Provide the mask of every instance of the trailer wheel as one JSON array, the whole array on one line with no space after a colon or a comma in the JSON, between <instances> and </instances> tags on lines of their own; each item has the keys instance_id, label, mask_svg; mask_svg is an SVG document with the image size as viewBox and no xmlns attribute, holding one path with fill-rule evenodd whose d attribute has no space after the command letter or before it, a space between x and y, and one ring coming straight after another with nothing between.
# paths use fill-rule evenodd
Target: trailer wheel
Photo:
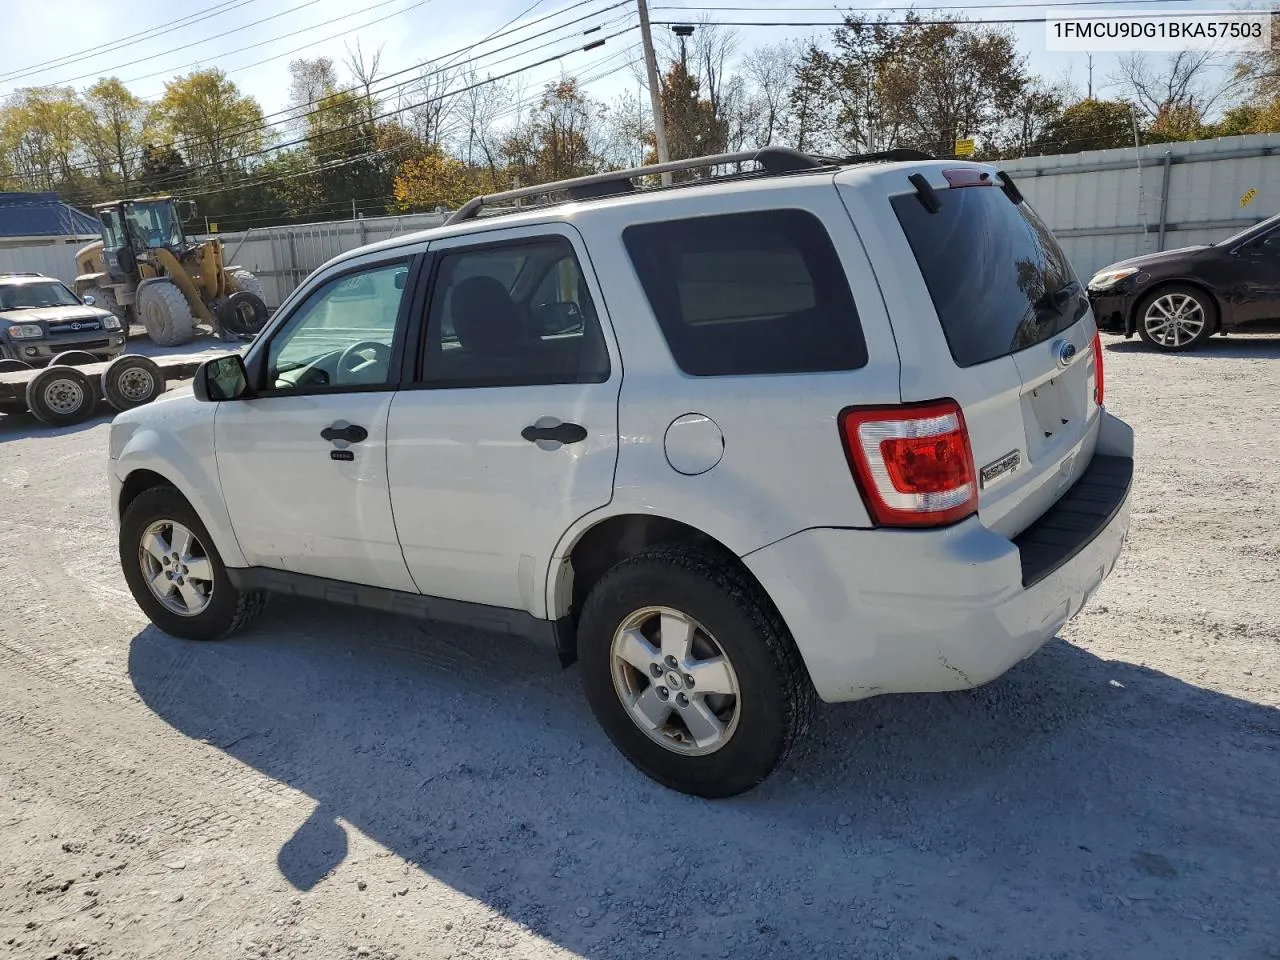
<instances>
[{"instance_id":1,"label":"trailer wheel","mask_svg":"<svg viewBox=\"0 0 1280 960\"><path fill-rule=\"evenodd\" d=\"M0 373L17 372L33 369L33 365L17 359L6 359L0 359Z\"/></svg>"},{"instance_id":2,"label":"trailer wheel","mask_svg":"<svg viewBox=\"0 0 1280 960\"><path fill-rule=\"evenodd\" d=\"M76 350L70 350L55 355L49 365L82 366L88 364L99 362L98 358L86 351Z\"/></svg>"},{"instance_id":3,"label":"trailer wheel","mask_svg":"<svg viewBox=\"0 0 1280 960\"><path fill-rule=\"evenodd\" d=\"M101 387L103 395L111 406L119 411L131 409L151 402L165 390L165 377L159 366L147 357L132 355L123 355L112 361L101 375Z\"/></svg>"},{"instance_id":4,"label":"trailer wheel","mask_svg":"<svg viewBox=\"0 0 1280 960\"><path fill-rule=\"evenodd\" d=\"M28 384L26 392L26 403L29 410L40 421L53 426L71 425L83 421L92 415L96 400L95 392L90 381L81 371L69 366L50 366L40 371Z\"/></svg>"}]
</instances>

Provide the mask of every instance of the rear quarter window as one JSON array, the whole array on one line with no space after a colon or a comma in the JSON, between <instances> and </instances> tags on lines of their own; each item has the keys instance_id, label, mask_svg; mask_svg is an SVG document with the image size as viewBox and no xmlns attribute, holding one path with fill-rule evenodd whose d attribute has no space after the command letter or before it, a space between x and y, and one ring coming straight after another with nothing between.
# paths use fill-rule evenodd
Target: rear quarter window
<instances>
[{"instance_id":1,"label":"rear quarter window","mask_svg":"<svg viewBox=\"0 0 1280 960\"><path fill-rule=\"evenodd\" d=\"M1025 349L1064 331L1080 318L1087 306L1067 257L1049 229L1026 203L1015 204L997 187L963 187L938 191L942 208L935 213L928 212L914 193L892 197L891 204L907 238L934 305L953 359L959 367L973 366Z\"/></svg>"},{"instance_id":2,"label":"rear quarter window","mask_svg":"<svg viewBox=\"0 0 1280 960\"><path fill-rule=\"evenodd\" d=\"M624 243L677 366L688 375L705 376L795 373L852 370L867 364L866 346L848 282L828 233L816 217L802 210L775 210L693 218L629 226L623 232Z\"/></svg>"}]
</instances>

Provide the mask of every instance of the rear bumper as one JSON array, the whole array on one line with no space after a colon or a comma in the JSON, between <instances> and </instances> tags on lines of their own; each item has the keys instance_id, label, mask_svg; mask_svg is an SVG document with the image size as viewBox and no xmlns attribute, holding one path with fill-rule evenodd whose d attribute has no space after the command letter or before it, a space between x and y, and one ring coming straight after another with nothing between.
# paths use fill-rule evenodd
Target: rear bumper
<instances>
[{"instance_id":1,"label":"rear bumper","mask_svg":"<svg viewBox=\"0 0 1280 960\"><path fill-rule=\"evenodd\" d=\"M937 531L810 529L748 555L743 559L774 600L794 636L819 695L826 701L848 701L891 692L929 692L970 688L992 680L1043 645L1080 609L1113 568L1127 534L1132 456L1131 434L1123 423L1108 416L1096 455L1085 474L1060 502L1014 542L987 529L976 517Z\"/></svg>"}]
</instances>

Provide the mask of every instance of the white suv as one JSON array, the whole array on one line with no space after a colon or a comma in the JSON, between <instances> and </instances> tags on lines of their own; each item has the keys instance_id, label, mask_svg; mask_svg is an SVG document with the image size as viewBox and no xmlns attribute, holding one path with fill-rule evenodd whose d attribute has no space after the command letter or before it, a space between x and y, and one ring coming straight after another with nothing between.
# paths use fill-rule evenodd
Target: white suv
<instances>
[{"instance_id":1,"label":"white suv","mask_svg":"<svg viewBox=\"0 0 1280 960\"><path fill-rule=\"evenodd\" d=\"M668 164L673 171L731 163L759 170L658 189L636 189L663 167L607 174L473 200L441 228L352 251L321 267L290 297L251 347L202 366L189 396L121 413L112 426L109 457L124 574L139 605L158 627L181 638L216 639L244 625L271 591L415 615L543 640L566 664L578 659L590 707L620 751L646 774L679 791L726 797L761 782L803 732L813 701L969 688L998 676L1056 634L1113 568L1127 530L1133 433L1103 408L1102 357L1084 293L1055 239L1002 172L974 163L929 161L905 151L838 161L772 149ZM543 193L548 203L479 218L482 207Z\"/></svg>"}]
</instances>

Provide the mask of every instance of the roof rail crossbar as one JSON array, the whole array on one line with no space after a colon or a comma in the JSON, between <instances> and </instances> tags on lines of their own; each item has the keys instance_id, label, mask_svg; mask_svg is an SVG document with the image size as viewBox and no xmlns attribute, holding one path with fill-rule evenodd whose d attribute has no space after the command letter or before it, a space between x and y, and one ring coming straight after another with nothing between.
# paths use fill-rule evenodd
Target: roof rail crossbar
<instances>
[{"instance_id":1,"label":"roof rail crossbar","mask_svg":"<svg viewBox=\"0 0 1280 960\"><path fill-rule=\"evenodd\" d=\"M450 225L475 219L483 208L498 203L564 191L572 201L633 192L634 188L632 181L636 178L705 167L755 162L761 166L766 175L778 175L835 165L843 161L830 158L812 156L790 148L770 146L762 149L712 155L601 173L475 197L458 209L445 223Z\"/></svg>"}]
</instances>

